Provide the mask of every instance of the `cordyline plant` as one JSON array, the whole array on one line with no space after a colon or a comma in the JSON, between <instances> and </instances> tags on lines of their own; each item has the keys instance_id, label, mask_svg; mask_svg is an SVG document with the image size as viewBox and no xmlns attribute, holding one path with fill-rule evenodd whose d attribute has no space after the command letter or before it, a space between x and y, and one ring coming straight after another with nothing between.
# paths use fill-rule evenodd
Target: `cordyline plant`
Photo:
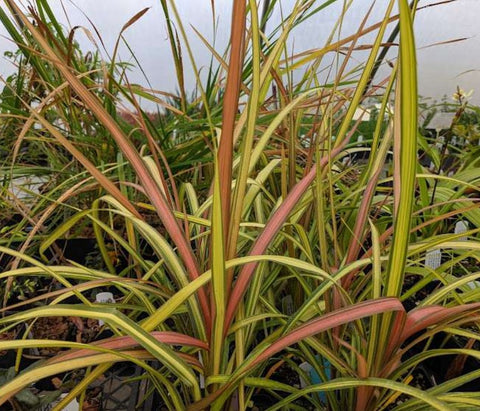
<instances>
[{"instance_id":1,"label":"cordyline plant","mask_svg":"<svg viewBox=\"0 0 480 411\"><path fill-rule=\"evenodd\" d=\"M353 2L341 2L341 15L325 45L296 55L287 54L291 30L322 13L328 13L336 1L296 1L270 33L264 32L281 3L271 0L260 14L257 1L234 0L229 51L222 56L199 34L212 55L212 66L206 84L202 84L182 22L173 1L162 0L180 89L177 108L151 95L175 114L164 118L203 126L187 128L191 145L183 148L192 182L172 172L173 168L134 95L149 93L118 78L113 62L102 74L102 88L108 98L97 95L97 84L70 60L68 49L75 34L63 35L46 1L40 0L26 11L13 1L6 2L14 18L2 13L1 20L35 71L44 90L38 105L23 102L21 137L38 123L47 144L63 151L70 162L87 170L62 190L42 193L45 206L29 210L33 227L24 244L35 242L51 214L67 206L75 212L41 239L40 255L78 224L90 223L106 268L48 264L30 256L27 248L1 247L1 252L14 257L12 268L0 274L1 280L39 276L55 280L58 289L2 310L0 333L24 323L31 325L40 317L77 317L101 319L115 335L89 344L65 341L26 339L0 342L0 349L21 351L34 347L60 347L66 350L21 372L0 388L0 404L41 378L85 368L84 376L54 409L61 410L115 363L129 361L144 368L145 376L168 409L247 409L260 389L269 392L274 400L270 409L305 409L295 401L301 396L312 408L334 410L378 410L393 406L400 393L409 399L396 409L452 409L479 406L479 394L459 395L454 390L480 373L461 374L427 391L409 385L412 370L428 358L447 355L480 357L472 348L432 348L430 342L437 333L477 340L478 291L468 286L480 273L456 277L450 270L466 258L479 260L478 227L456 235L437 231L441 220L458 216L479 227L478 204L465 194L480 178L478 171L450 177L430 173L417 163L417 95L415 48L412 23L418 5L402 0L385 2L382 21L370 23L374 2L352 36L342 37L341 24ZM71 98L110 139L118 160L106 168L96 150L86 150L76 135L49 118L49 106ZM362 119L355 116L365 99L375 94L382 102L371 139L360 148L350 141ZM298 364L308 360L322 381L302 389L277 381L274 373L283 364L308 381ZM121 126L115 107L117 93L131 101L142 144L136 144ZM398 57L386 79L372 78L386 51L398 45L383 41L391 30L399 30ZM185 55L197 75L197 113L186 113L190 106L184 86ZM452 258L435 269L424 264L425 252L437 248L451 250ZM439 282L432 294L418 299L416 309L406 310L404 302L432 280ZM117 303L108 306L92 303L92 292L107 287L114 291ZM211 148L211 159L199 164L195 154L199 143ZM77 198L86 191L97 193L87 207L73 207ZM120 272L108 247L119 249L128 263ZM359 51L369 51L364 64L352 67L353 57ZM381 175L393 153L393 175ZM124 30L145 14L143 10L126 23ZM367 151L368 159L360 162L358 152ZM292 301L287 311L281 298ZM405 278L416 280L405 289ZM174 127L163 124L163 132ZM369 46L361 42L368 35ZM333 63L324 59L333 54Z\"/></svg>"}]
</instances>

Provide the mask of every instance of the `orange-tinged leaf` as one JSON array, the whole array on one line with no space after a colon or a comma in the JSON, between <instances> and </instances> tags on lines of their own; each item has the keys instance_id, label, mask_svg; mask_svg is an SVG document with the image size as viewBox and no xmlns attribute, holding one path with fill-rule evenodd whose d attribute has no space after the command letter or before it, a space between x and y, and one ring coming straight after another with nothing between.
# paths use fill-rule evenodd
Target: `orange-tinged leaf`
<instances>
[{"instance_id":1,"label":"orange-tinged leaf","mask_svg":"<svg viewBox=\"0 0 480 411\"><path fill-rule=\"evenodd\" d=\"M204 342L195 338L177 332L157 331L150 334L159 341L166 344L173 345L189 346L208 350L208 345ZM138 347L138 343L132 336L122 336L120 337L114 337L94 342L90 345L101 347L105 349L116 350L124 350ZM52 358L52 362L64 361L92 354L97 351L93 349L81 349L79 350L71 350Z\"/></svg>"},{"instance_id":2,"label":"orange-tinged leaf","mask_svg":"<svg viewBox=\"0 0 480 411\"><path fill-rule=\"evenodd\" d=\"M232 25L230 43L231 48L230 52L229 67L223 103L222 130L218 151L221 200L223 207L223 219L224 241L228 239L228 230L230 218L233 153L235 119L237 114L239 101L239 96L243 66L245 37L246 15L246 0L235 0L233 4L232 15Z\"/></svg>"},{"instance_id":3,"label":"orange-tinged leaf","mask_svg":"<svg viewBox=\"0 0 480 411\"><path fill-rule=\"evenodd\" d=\"M326 330L370 316L387 312L398 311L404 311L403 304L396 298L391 298L387 297L374 300L370 300L344 308L335 311L324 315L314 320L310 321L295 329L288 334L278 339L256 357L250 365L252 368L284 349L296 343Z\"/></svg>"},{"instance_id":4,"label":"orange-tinged leaf","mask_svg":"<svg viewBox=\"0 0 480 411\"><path fill-rule=\"evenodd\" d=\"M474 303L472 304L467 304L454 307L430 306L417 308L408 313L406 322L401 338L403 342L408 338L416 333L436 324L449 321L460 315L466 315L480 310L480 303Z\"/></svg>"}]
</instances>

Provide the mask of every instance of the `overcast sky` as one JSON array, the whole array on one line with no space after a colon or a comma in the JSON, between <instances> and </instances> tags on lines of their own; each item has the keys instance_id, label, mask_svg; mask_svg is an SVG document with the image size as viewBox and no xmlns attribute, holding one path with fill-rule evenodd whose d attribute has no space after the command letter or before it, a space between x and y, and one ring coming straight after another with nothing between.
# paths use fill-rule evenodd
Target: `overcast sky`
<instances>
[{"instance_id":1,"label":"overcast sky","mask_svg":"<svg viewBox=\"0 0 480 411\"><path fill-rule=\"evenodd\" d=\"M445 94L451 96L458 85L466 90L475 89L472 101L480 105L480 38L479 34L480 0L456 0L451 3L419 11L415 24L418 57L419 91L421 95L440 98ZM62 0L69 17L65 17L60 0L50 0L50 4L66 27L81 25L94 33L91 23L82 15L83 11L96 26L108 51L112 50L121 27L136 13L146 7L150 7L149 11L125 33L125 37L136 55L154 88L166 91L174 91L176 86L174 67L171 59L165 23L159 0L76 0L75 4L82 12L77 9L70 0ZM338 15L342 1L338 1L338 6L329 7L314 17L300 29L294 32L291 46L296 52L322 46ZM213 37L212 24L211 0L176 0L178 10L186 26L193 26L211 41ZM214 0L218 22L216 50L223 52L227 41L232 0ZM367 0L355 0L344 22L342 34L347 35L355 31L371 2ZM208 64L210 54L197 37L189 30L192 46L200 67ZM386 0L379 0L369 22L373 23L381 17ZM462 42L425 48L429 45L465 37L469 38ZM140 72L136 71L129 75L131 82L146 83ZM83 47L91 49L91 41L84 35L79 34L78 39ZM4 58L0 63L0 72L3 76L11 70ZM12 45L4 38L0 38L0 50L13 49ZM125 61L131 57L125 47L121 52L121 56ZM293 0L282 0L286 11L293 4ZM186 82L189 89L195 85L191 74ZM420 5L432 4L435 0L420 0ZM5 37L5 32L2 27L0 33Z\"/></svg>"}]
</instances>

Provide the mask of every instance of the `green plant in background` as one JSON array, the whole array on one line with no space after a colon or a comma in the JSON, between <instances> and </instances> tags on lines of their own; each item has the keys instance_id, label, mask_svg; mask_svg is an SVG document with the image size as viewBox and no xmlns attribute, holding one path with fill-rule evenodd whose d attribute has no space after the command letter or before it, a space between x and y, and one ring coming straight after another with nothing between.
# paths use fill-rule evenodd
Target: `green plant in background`
<instances>
[{"instance_id":1,"label":"green plant in background","mask_svg":"<svg viewBox=\"0 0 480 411\"><path fill-rule=\"evenodd\" d=\"M17 409L22 409L27 408L34 409L44 407L50 405L52 401L56 400L60 393L59 391L54 391L45 396L40 397L31 392L28 388L24 388L26 389L21 390L15 395L15 399L12 401L14 406ZM0 384L4 384L11 380L15 377L16 372L14 367L11 367L7 369L0 369Z\"/></svg>"},{"instance_id":2,"label":"green plant in background","mask_svg":"<svg viewBox=\"0 0 480 411\"><path fill-rule=\"evenodd\" d=\"M56 340L24 339L0 342L0 350L55 346L67 349L21 373L0 388L1 404L36 380L62 372L86 369L81 379L55 409L80 395L115 362L130 361L144 368L147 378L168 409L248 409L260 389L277 399L270 409L305 409L300 397L316 410L379 410L391 407L400 393L409 398L395 409L453 409L479 406L480 395L455 393L457 387L480 376L480 372L460 374L426 391L408 384L416 367L431 357L467 355L478 359L478 352L470 348L430 347L437 333L478 341L479 290L468 285L480 277L478 271L455 277L450 270L466 258L478 261L479 204L466 193L479 179L475 171L450 177L431 173L417 162L418 148L416 66L412 21L418 5L392 0L383 4L384 19L375 24L364 18L353 36L341 37L341 24L352 2L343 2L342 12L326 44L308 52L289 56L287 44L292 30L319 13L328 13L335 1L297 1L270 33L261 32L280 3L270 0L262 16L255 1L234 0L229 52L221 55L206 43L213 56L210 77L202 84L175 2L161 1L167 23L180 91L175 104L149 96L169 110L156 127L135 98L149 93L129 83L115 70L115 51L109 65L100 64L103 76L90 78L68 52L73 34L64 35L45 1L38 0L27 16L16 3L7 1L17 19L17 28L5 12L0 17L45 89L37 106L20 99L18 148L36 123L44 136L38 141L44 152L62 153L60 171L70 170L60 186L44 192L35 206L23 211L32 225L19 251L3 246L0 251L13 258L14 266L0 274L0 279L41 278L55 281L56 289L2 310L0 334L25 322L30 326L39 318L57 316L101 319L115 336L89 344ZM26 244L36 244L41 256L61 238L90 228L105 267L55 264L30 256ZM381 106L370 124L366 160L346 163L342 160L356 151L350 142L363 125L355 113L364 100L382 90ZM372 75L381 60L384 38L395 24L399 32L399 56L389 76L372 83ZM301 389L275 380L275 372L282 363L301 376L300 363L308 360L321 381ZM198 97L189 102L184 87L184 65L187 57L196 74ZM448 217L468 220L472 226L465 234L440 231L440 222ZM373 35L367 59L360 67L350 67L361 39ZM439 248L452 252L452 258L436 267L425 264L426 253ZM116 303L107 307L93 303L93 294L107 286L116 294ZM130 124L116 112L117 94L134 106ZM49 113L52 100L63 115L61 128ZM418 292L433 281L438 285L428 295ZM124 30L141 18L145 9L128 21ZM181 142L178 148L171 139L174 129ZM381 175L385 167L393 167L392 177ZM332 70L326 78L321 74L325 64ZM335 56L333 65L323 61L328 54ZM94 138L83 131L86 126L96 131ZM413 297L415 309L404 308ZM158 368L151 367L152 358L161 363ZM304 74L298 78L292 74L301 68ZM105 143L111 156L103 158ZM22 96L11 87L12 96Z\"/></svg>"}]
</instances>

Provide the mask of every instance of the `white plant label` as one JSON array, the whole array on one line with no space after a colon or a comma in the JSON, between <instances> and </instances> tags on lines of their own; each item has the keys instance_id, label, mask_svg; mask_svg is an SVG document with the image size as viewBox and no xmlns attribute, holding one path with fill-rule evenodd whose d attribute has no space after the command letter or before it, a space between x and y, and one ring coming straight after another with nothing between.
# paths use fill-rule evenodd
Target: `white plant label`
<instances>
[{"instance_id":1,"label":"white plant label","mask_svg":"<svg viewBox=\"0 0 480 411\"><path fill-rule=\"evenodd\" d=\"M104 303L108 304L115 303L114 297L112 293L110 292L101 292L96 295L96 298L95 302L98 303ZM102 320L99 320L99 325L103 327L104 323Z\"/></svg>"},{"instance_id":2,"label":"white plant label","mask_svg":"<svg viewBox=\"0 0 480 411\"><path fill-rule=\"evenodd\" d=\"M435 249L437 250L431 250L426 253L425 262L425 266L426 266L433 269L437 269L441 264L442 253L440 249Z\"/></svg>"},{"instance_id":3,"label":"white plant label","mask_svg":"<svg viewBox=\"0 0 480 411\"><path fill-rule=\"evenodd\" d=\"M465 233L468 229L468 222L461 220L463 221L458 221L455 226L455 230L454 233L456 234L460 234ZM462 236L457 239L457 241L465 241L467 240L467 236Z\"/></svg>"},{"instance_id":4,"label":"white plant label","mask_svg":"<svg viewBox=\"0 0 480 411\"><path fill-rule=\"evenodd\" d=\"M307 362L303 362L299 367L306 375L310 375L311 371L312 373L313 367ZM308 386L307 381L304 380L300 374L300 388L304 388Z\"/></svg>"}]
</instances>

